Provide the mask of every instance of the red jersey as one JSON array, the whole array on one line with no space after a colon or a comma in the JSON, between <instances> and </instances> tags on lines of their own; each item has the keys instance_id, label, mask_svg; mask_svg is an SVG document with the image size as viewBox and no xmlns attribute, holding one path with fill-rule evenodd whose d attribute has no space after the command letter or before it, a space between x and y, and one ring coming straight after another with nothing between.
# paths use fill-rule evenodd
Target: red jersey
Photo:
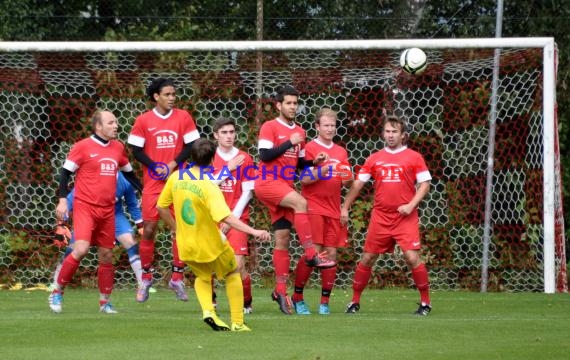
<instances>
[{"instance_id":1,"label":"red jersey","mask_svg":"<svg viewBox=\"0 0 570 360\"><path fill-rule=\"evenodd\" d=\"M375 180L374 185L375 191L375 195L373 207L373 217L378 216L380 221L385 224L395 223L400 216L397 210L399 206L409 203L416 193L416 184L431 180L431 176L424 159L421 154L404 146L395 151L385 148L370 155L366 160L364 165L360 170L358 176L358 180L367 182L371 177ZM409 215L417 217L417 208Z\"/></svg>"},{"instance_id":2,"label":"red jersey","mask_svg":"<svg viewBox=\"0 0 570 360\"><path fill-rule=\"evenodd\" d=\"M269 181L277 179L281 179L293 186L293 182L299 157L305 157L305 143L301 142L295 146L291 147L283 154L275 159L268 162L259 161L258 181ZM258 149L270 149L278 146L289 140L294 133L300 133L305 139L305 133L304 129L296 124L290 125L278 118L273 120L265 122L260 129L258 144Z\"/></svg>"},{"instance_id":3,"label":"red jersey","mask_svg":"<svg viewBox=\"0 0 570 360\"><path fill-rule=\"evenodd\" d=\"M75 199L84 201L89 204L101 207L114 206L118 171L120 170L133 171L126 155L124 145L120 142L116 140L112 140L105 144L100 141L93 136L75 143L72 147L63 166L66 169L72 172L76 172L75 183Z\"/></svg>"},{"instance_id":4,"label":"red jersey","mask_svg":"<svg viewBox=\"0 0 570 360\"><path fill-rule=\"evenodd\" d=\"M128 138L129 144L143 148L145 153L153 162L167 164L176 158L180 153L184 145L196 140L200 137L194 121L188 112L180 109L172 109L167 115L161 115L154 109L141 114L136 120ZM149 174L147 166L143 166L144 173L143 176L143 193L150 194L157 194L161 192L166 180L161 180L153 179Z\"/></svg>"},{"instance_id":5,"label":"red jersey","mask_svg":"<svg viewBox=\"0 0 570 360\"><path fill-rule=\"evenodd\" d=\"M315 214L340 219L341 197L342 180L336 170L339 165L349 166L347 151L342 147L336 144L327 145L316 139L306 144L305 152L308 159L314 159L319 153L324 152L328 154L329 158L326 162L320 165L322 168L327 167L332 167L333 171L325 175L322 175L322 169L316 176L321 178L316 182L307 185L303 185L301 193L308 203L308 213ZM302 172L300 176L309 176L306 172Z\"/></svg>"},{"instance_id":6,"label":"red jersey","mask_svg":"<svg viewBox=\"0 0 570 360\"><path fill-rule=\"evenodd\" d=\"M245 158L243 164L231 172L231 177L226 178L219 186L224 196L226 203L233 212L242 194L244 189L253 190L253 185L255 177L255 169L253 159L249 154L234 147L230 153L224 153L217 149L214 159L213 164L215 174L225 175L229 175L230 173L227 167L228 161L242 154ZM249 206L246 206L240 218L246 223L249 218Z\"/></svg>"}]
</instances>

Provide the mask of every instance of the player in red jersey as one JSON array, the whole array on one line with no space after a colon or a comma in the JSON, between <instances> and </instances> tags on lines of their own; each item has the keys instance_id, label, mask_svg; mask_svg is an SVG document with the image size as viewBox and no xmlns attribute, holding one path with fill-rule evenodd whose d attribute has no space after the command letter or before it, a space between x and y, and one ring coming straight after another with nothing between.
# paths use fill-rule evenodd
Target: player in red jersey
<instances>
[{"instance_id":1,"label":"player in red jersey","mask_svg":"<svg viewBox=\"0 0 570 360\"><path fill-rule=\"evenodd\" d=\"M75 195L73 215L74 236L76 240L72 253L64 260L53 291L49 297L49 306L54 313L62 312L63 293L65 286L70 282L78 267L82 258L88 253L90 246L97 246L99 259L98 280L100 295L99 305L101 312L109 314L116 313L109 300L114 284L114 274L112 250L115 242L115 199L118 170L123 171L126 178L140 191L141 186L134 174L125 152L124 144L116 140L118 125L116 117L109 111L97 111L92 118L93 135L73 145L62 168L59 183L59 202L56 208L56 217L60 222L68 217L68 206L67 202L68 184L71 174L75 172Z\"/></svg>"},{"instance_id":2,"label":"player in red jersey","mask_svg":"<svg viewBox=\"0 0 570 360\"><path fill-rule=\"evenodd\" d=\"M278 303L281 311L287 315L291 315L291 301L287 294L287 281L289 276L290 254L289 256L290 231L294 224L299 240L304 249L304 259L310 267L329 268L335 266L335 262L318 253L313 243L310 223L307 211L307 200L293 188L293 183L297 169L321 164L326 158L326 153L320 153L312 160L305 160L305 131L295 123L295 118L298 107L298 92L292 86L285 86L278 91L275 99L279 117L264 123L260 130L258 142L260 161L258 172L256 176L254 192L259 200L269 209L273 229L275 233L275 247L273 253L273 261L276 279L276 286L271 298Z\"/></svg>"},{"instance_id":3,"label":"player in red jersey","mask_svg":"<svg viewBox=\"0 0 570 360\"><path fill-rule=\"evenodd\" d=\"M337 248L347 247L347 226L340 223L341 191L343 186L350 186L352 182L352 175L346 149L334 143L333 139L336 134L337 113L329 108L323 108L315 114L317 138L307 144L305 148L305 154L307 158L313 158L323 151L329 159L318 167L313 167L300 173L300 181L303 186L301 194L307 199L309 216L312 231L313 241L318 252L324 251L330 260L336 260ZM295 284L292 301L296 314L309 315L310 311L304 300L303 291L313 269L307 265L305 261L299 261L295 271ZM330 295L336 279L336 266L321 270L321 299L319 309L319 314L326 315L330 314L329 305Z\"/></svg>"},{"instance_id":4,"label":"player in red jersey","mask_svg":"<svg viewBox=\"0 0 570 360\"><path fill-rule=\"evenodd\" d=\"M143 302L148 299L153 280L154 244L159 215L155 205L169 175L182 163L189 157L192 144L199 136L195 123L189 113L183 110L174 108L176 97L176 91L173 80L159 77L151 82L147 89L147 95L155 105L153 109L142 114L136 119L128 139L128 143L132 148L135 159L143 164L144 173L143 178L142 211L144 227L139 249L143 270L143 286L137 291L137 301ZM184 262L180 261L178 254L174 232L172 238L172 252L173 256L172 275L168 285L175 293L178 300L187 301L188 297L184 289Z\"/></svg>"},{"instance_id":5,"label":"player in red jersey","mask_svg":"<svg viewBox=\"0 0 570 360\"><path fill-rule=\"evenodd\" d=\"M418 252L421 248L419 226L418 205L429 191L431 176L422 155L406 146L408 135L405 121L395 116L388 116L383 123L383 135L385 147L369 156L365 162L347 195L341 209L341 221L348 222L348 210L366 182L372 178L374 179L374 202L361 260L357 265L353 280L353 300L346 306L346 313L357 313L360 308L360 297L371 276L372 268L380 254L393 252L396 243L402 249L406 263L411 271L414 282L420 294L420 303L415 315L427 316L431 310L428 272Z\"/></svg>"},{"instance_id":6,"label":"player in red jersey","mask_svg":"<svg viewBox=\"0 0 570 360\"><path fill-rule=\"evenodd\" d=\"M214 178L219 181L224 178L219 185L227 204L235 217L247 224L249 220L249 201L252 199L255 175L255 167L252 157L234 146L236 138L236 125L233 119L222 117L217 119L213 127L213 133L218 145L213 163L214 171L219 175ZM244 313L252 313L252 306L251 277L245 266L245 257L249 255L248 240L248 234L230 228L226 223L221 223L221 230L226 236L234 251L243 286L244 304Z\"/></svg>"}]
</instances>

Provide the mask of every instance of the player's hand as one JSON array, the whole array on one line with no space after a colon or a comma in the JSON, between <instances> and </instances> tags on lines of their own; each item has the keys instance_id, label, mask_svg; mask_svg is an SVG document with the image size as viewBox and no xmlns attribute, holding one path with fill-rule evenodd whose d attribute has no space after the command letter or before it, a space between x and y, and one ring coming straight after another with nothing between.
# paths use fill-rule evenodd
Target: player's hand
<instances>
[{"instance_id":1,"label":"player's hand","mask_svg":"<svg viewBox=\"0 0 570 360\"><path fill-rule=\"evenodd\" d=\"M317 165L321 164L329 159L329 158L328 154L324 152L319 152L313 161L314 166L315 165Z\"/></svg>"},{"instance_id":2,"label":"player's hand","mask_svg":"<svg viewBox=\"0 0 570 360\"><path fill-rule=\"evenodd\" d=\"M240 166L244 163L245 157L244 155L239 155L229 161L228 162L228 169L231 171L235 170L238 166Z\"/></svg>"},{"instance_id":3,"label":"player's hand","mask_svg":"<svg viewBox=\"0 0 570 360\"><path fill-rule=\"evenodd\" d=\"M410 215L414 208L413 206L409 204L404 204L406 205L402 205L397 209L400 214L404 216Z\"/></svg>"},{"instance_id":4,"label":"player's hand","mask_svg":"<svg viewBox=\"0 0 570 360\"><path fill-rule=\"evenodd\" d=\"M343 226L345 226L347 225L349 220L348 211L347 209L341 208L341 210L340 221Z\"/></svg>"},{"instance_id":5,"label":"player's hand","mask_svg":"<svg viewBox=\"0 0 570 360\"><path fill-rule=\"evenodd\" d=\"M253 235L256 240L261 241L267 241L271 240L271 236L269 232L264 230L258 230L256 229L252 235Z\"/></svg>"},{"instance_id":6,"label":"player's hand","mask_svg":"<svg viewBox=\"0 0 570 360\"><path fill-rule=\"evenodd\" d=\"M56 226L55 231L54 241L54 245L55 245L60 248L66 247L68 245L71 238L71 232L68 226L63 222L59 222Z\"/></svg>"},{"instance_id":7,"label":"player's hand","mask_svg":"<svg viewBox=\"0 0 570 360\"><path fill-rule=\"evenodd\" d=\"M228 224L224 223L221 223L220 226L220 230L223 234L227 234L228 232L231 228Z\"/></svg>"},{"instance_id":8,"label":"player's hand","mask_svg":"<svg viewBox=\"0 0 570 360\"><path fill-rule=\"evenodd\" d=\"M177 161L172 160L167 164L168 168L168 173L166 174L171 174L178 166L179 165L175 162Z\"/></svg>"},{"instance_id":9,"label":"player's hand","mask_svg":"<svg viewBox=\"0 0 570 360\"><path fill-rule=\"evenodd\" d=\"M144 231L144 229L143 222L139 222L141 223L136 224L137 228L137 232L139 236L142 236Z\"/></svg>"},{"instance_id":10,"label":"player's hand","mask_svg":"<svg viewBox=\"0 0 570 360\"><path fill-rule=\"evenodd\" d=\"M300 133L295 132L290 136L290 140L293 145L296 145L304 141L304 136Z\"/></svg>"},{"instance_id":11,"label":"player's hand","mask_svg":"<svg viewBox=\"0 0 570 360\"><path fill-rule=\"evenodd\" d=\"M333 171L332 166L328 165L330 166L322 166L320 172L323 177L329 176L327 175Z\"/></svg>"},{"instance_id":12,"label":"player's hand","mask_svg":"<svg viewBox=\"0 0 570 360\"><path fill-rule=\"evenodd\" d=\"M63 222L67 219L69 214L68 211L67 199L65 198L60 198L60 199L57 206L56 207L56 217L59 222Z\"/></svg>"}]
</instances>

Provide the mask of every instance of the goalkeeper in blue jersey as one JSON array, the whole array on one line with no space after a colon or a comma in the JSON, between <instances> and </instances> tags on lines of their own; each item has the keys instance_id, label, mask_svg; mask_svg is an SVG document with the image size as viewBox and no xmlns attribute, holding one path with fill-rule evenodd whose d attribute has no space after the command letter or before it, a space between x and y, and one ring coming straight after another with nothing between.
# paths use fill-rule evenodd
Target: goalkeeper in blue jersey
<instances>
[{"instance_id":1,"label":"goalkeeper in blue jersey","mask_svg":"<svg viewBox=\"0 0 570 360\"><path fill-rule=\"evenodd\" d=\"M130 264L136 277L138 287L142 286L142 269L139 254L139 247L133 236L133 228L124 211L124 206L126 205L127 210L137 227L140 233L142 230L142 215L137 196L133 187L124 177L119 171L117 181L116 199L115 210L115 236L117 243L120 243L127 251ZM63 259L72 252L72 247L74 240L73 234L69 234L71 238L63 256L57 266L55 272L53 279L56 281ZM73 210L74 190L72 190L67 197L69 213ZM58 232L62 233L59 228L64 225L58 224Z\"/></svg>"}]
</instances>

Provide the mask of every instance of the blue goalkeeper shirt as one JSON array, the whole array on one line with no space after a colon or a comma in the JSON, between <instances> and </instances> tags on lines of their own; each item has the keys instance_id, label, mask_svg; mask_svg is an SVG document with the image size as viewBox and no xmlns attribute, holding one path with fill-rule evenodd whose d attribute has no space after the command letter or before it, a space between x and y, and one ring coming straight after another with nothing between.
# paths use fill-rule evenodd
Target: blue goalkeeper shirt
<instances>
[{"instance_id":1,"label":"blue goalkeeper shirt","mask_svg":"<svg viewBox=\"0 0 570 360\"><path fill-rule=\"evenodd\" d=\"M125 213L125 206L128 213L136 224L142 223L142 214L137 196L135 191L131 184L125 179L121 172L118 172L116 197L115 212L115 238L125 233L132 233L132 227ZM69 213L73 210L73 202L75 189L72 190L67 197Z\"/></svg>"}]
</instances>

